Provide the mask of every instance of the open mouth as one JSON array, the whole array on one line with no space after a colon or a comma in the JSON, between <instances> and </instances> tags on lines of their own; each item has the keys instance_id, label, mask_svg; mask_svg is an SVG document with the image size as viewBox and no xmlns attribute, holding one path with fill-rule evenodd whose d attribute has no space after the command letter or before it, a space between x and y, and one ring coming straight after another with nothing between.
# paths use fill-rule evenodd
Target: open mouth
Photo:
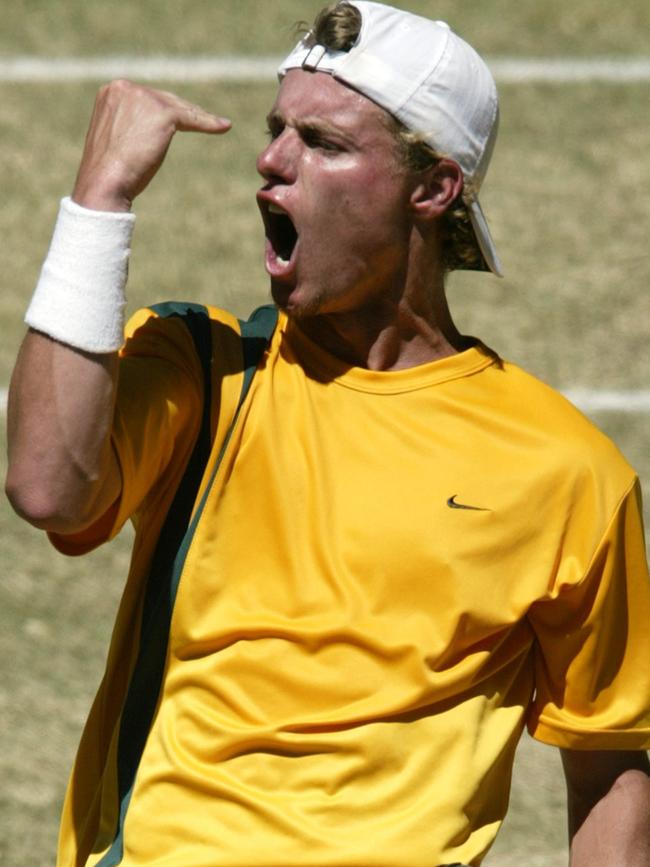
<instances>
[{"instance_id":1,"label":"open mouth","mask_svg":"<svg viewBox=\"0 0 650 867\"><path fill-rule=\"evenodd\" d=\"M267 237L279 264L288 264L290 260L298 238L298 234L292 221L288 214L276 204L269 202L265 215L265 225Z\"/></svg>"}]
</instances>

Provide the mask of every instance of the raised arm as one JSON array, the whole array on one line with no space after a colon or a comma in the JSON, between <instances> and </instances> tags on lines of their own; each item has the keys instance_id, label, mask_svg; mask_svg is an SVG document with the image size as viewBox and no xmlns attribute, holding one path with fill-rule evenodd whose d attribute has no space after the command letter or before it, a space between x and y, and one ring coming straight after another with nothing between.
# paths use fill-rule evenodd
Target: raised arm
<instances>
[{"instance_id":1,"label":"raised arm","mask_svg":"<svg viewBox=\"0 0 650 867\"><path fill-rule=\"evenodd\" d=\"M82 530L108 509L120 493L120 475L110 444L115 390L131 218L121 217L156 174L177 130L220 134L230 129L230 121L211 114L173 94L118 80L101 88L96 101L67 215L61 214L48 260L57 259L43 272L35 298L35 322L23 341L11 382L8 409L9 466L6 483L7 495L18 513L37 527L64 534ZM64 273L68 256L73 276Z\"/></svg>"},{"instance_id":2,"label":"raised arm","mask_svg":"<svg viewBox=\"0 0 650 867\"><path fill-rule=\"evenodd\" d=\"M650 863L650 764L646 753L641 751L589 751L561 750L566 780L571 856L570 867L648 867Z\"/></svg>"}]
</instances>

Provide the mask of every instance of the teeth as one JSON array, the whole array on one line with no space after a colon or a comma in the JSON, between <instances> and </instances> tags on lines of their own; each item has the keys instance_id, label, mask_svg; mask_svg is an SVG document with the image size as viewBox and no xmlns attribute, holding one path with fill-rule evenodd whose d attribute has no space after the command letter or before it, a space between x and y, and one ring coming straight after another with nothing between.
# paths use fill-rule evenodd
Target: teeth
<instances>
[{"instance_id":1,"label":"teeth","mask_svg":"<svg viewBox=\"0 0 650 867\"><path fill-rule=\"evenodd\" d=\"M277 205L273 203L269 203L268 208L269 212L275 214L285 214L286 212Z\"/></svg>"},{"instance_id":2,"label":"teeth","mask_svg":"<svg viewBox=\"0 0 650 867\"><path fill-rule=\"evenodd\" d=\"M289 264L289 260L287 260L277 255L276 259L277 263L281 265L281 266L285 266Z\"/></svg>"}]
</instances>

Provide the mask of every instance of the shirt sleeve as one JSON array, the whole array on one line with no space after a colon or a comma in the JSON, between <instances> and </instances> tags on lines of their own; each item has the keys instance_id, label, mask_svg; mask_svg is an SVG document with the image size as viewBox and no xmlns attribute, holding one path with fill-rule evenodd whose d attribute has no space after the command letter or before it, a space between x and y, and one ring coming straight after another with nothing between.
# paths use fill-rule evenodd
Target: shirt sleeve
<instances>
[{"instance_id":1,"label":"shirt sleeve","mask_svg":"<svg viewBox=\"0 0 650 867\"><path fill-rule=\"evenodd\" d=\"M69 555L83 554L115 536L127 520L132 519L137 525L138 513L146 502L157 499L163 504L169 491L174 490L191 452L199 427L203 394L202 371L190 335L178 317L159 318L153 311L145 309L137 312L129 322L125 344L121 351L115 413L111 442L118 462L122 481L120 496L110 509L90 526L75 535L50 534L51 541L58 550Z\"/></svg>"},{"instance_id":2,"label":"shirt sleeve","mask_svg":"<svg viewBox=\"0 0 650 867\"><path fill-rule=\"evenodd\" d=\"M528 722L529 731L536 739L561 747L575 749L650 749L650 592L643 531L639 485L637 480L620 501L585 573L577 583L560 585L552 597L536 603L528 614L536 637L535 660L536 691Z\"/></svg>"}]
</instances>

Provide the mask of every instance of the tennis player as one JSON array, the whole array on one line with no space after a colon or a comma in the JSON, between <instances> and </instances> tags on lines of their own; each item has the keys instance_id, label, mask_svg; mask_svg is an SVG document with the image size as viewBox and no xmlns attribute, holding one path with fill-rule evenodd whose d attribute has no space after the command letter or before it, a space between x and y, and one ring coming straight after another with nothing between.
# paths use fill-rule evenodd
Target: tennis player
<instances>
[{"instance_id":1,"label":"tennis player","mask_svg":"<svg viewBox=\"0 0 650 867\"><path fill-rule=\"evenodd\" d=\"M155 175L176 131L226 134L231 123L173 95L119 80L100 90L72 196L63 200L51 247L26 318L28 329L11 386L9 496L17 510L68 554L81 554L114 537L128 519L137 527L133 557L101 685L82 738L63 812L57 865L207 867L431 867L481 864L506 814L513 757L522 730L561 749L567 779L571 867L648 867L650 861L650 594L636 475L613 445L561 396L456 327L445 297L445 277L453 269L502 270L479 198L499 124L497 92L486 64L449 26L378 3L355 0L327 8L281 65L279 93L268 114L269 140L258 161L265 264L274 303L246 324L217 308L170 302L138 312L124 333L124 294L136 199ZM218 160L205 195L220 196Z\"/></svg>"}]
</instances>

